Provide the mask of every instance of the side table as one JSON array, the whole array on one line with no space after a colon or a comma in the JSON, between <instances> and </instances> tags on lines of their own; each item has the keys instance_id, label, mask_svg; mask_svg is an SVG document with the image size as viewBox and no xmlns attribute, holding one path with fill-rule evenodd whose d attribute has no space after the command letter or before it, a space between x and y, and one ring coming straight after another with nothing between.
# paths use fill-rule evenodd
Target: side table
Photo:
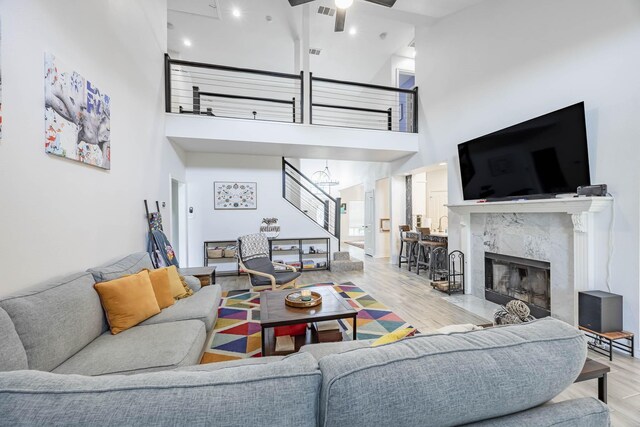
<instances>
[{"instance_id":1,"label":"side table","mask_svg":"<svg viewBox=\"0 0 640 427\"><path fill-rule=\"evenodd\" d=\"M610 367L594 360L587 358L584 366L575 383L594 379L598 378L598 399L607 404L607 375L610 371Z\"/></svg>"},{"instance_id":2,"label":"side table","mask_svg":"<svg viewBox=\"0 0 640 427\"><path fill-rule=\"evenodd\" d=\"M627 353L634 357L634 334L626 331L601 333L579 326L579 329L583 331L587 336L594 341L589 342L589 349L595 352L607 356L611 362L612 361L614 348ZM626 340L627 344L616 342L620 340Z\"/></svg>"},{"instance_id":3,"label":"side table","mask_svg":"<svg viewBox=\"0 0 640 427\"><path fill-rule=\"evenodd\" d=\"M178 271L180 275L185 276L189 275L194 276L200 280L202 286L205 286L216 283L216 267L195 267L191 268L179 268Z\"/></svg>"}]
</instances>

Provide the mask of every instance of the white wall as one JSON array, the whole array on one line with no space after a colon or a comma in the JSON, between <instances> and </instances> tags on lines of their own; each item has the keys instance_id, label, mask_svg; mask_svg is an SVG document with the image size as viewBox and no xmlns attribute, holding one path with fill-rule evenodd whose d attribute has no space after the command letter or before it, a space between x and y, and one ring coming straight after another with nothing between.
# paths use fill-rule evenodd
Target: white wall
<instances>
[{"instance_id":1,"label":"white wall","mask_svg":"<svg viewBox=\"0 0 640 427\"><path fill-rule=\"evenodd\" d=\"M585 101L592 177L593 183L607 183L615 199L615 246L611 268L611 291L624 295L624 327L638 334L640 235L639 231L640 193L637 188L640 181L640 145L637 141L640 130L640 54L640 2L633 0L600 1L596 0L488 0L442 20L431 28L417 30L417 83L420 88L420 121L421 153L409 159L395 162L395 170L399 172L442 161L449 161L449 200L454 203L462 199L456 148L459 143L580 101ZM600 288L605 288L607 251L606 238L598 246L596 272ZM602 213L597 225L599 236L606 236L608 216ZM457 230L452 230L452 241Z\"/></svg>"},{"instance_id":2,"label":"white wall","mask_svg":"<svg viewBox=\"0 0 640 427\"><path fill-rule=\"evenodd\" d=\"M428 226L424 221L427 215L427 176L426 172L412 173L412 182L411 187L412 197L411 201L412 213L412 222L411 226L415 227L417 223L417 215L422 215L422 227L426 227Z\"/></svg>"},{"instance_id":3,"label":"white wall","mask_svg":"<svg viewBox=\"0 0 640 427\"><path fill-rule=\"evenodd\" d=\"M390 195L390 178L385 178L376 181L375 188L375 222L374 226L375 234L375 258L389 257L391 252L390 239L390 231L380 231L381 219L390 219L391 206Z\"/></svg>"},{"instance_id":4,"label":"white wall","mask_svg":"<svg viewBox=\"0 0 640 427\"><path fill-rule=\"evenodd\" d=\"M349 224L352 213L352 209L350 209L350 202L357 201L361 202L364 206L364 189L363 185L359 184L354 186L342 189L338 192L341 199L341 203L347 203L347 209L346 213L340 215L341 223L340 235L343 242L352 241L364 241L364 235L358 236L349 235ZM364 214L360 219L364 225Z\"/></svg>"},{"instance_id":5,"label":"white wall","mask_svg":"<svg viewBox=\"0 0 640 427\"><path fill-rule=\"evenodd\" d=\"M363 185L365 191L369 191L375 189L375 181L388 176L390 169L390 164L383 162L350 161L344 160L328 160L328 165L333 179L339 181L339 184L332 190L334 198L337 191L356 185ZM311 178L314 172L324 169L327 164L327 160L309 159L300 159L300 170L306 175Z\"/></svg>"},{"instance_id":6,"label":"white wall","mask_svg":"<svg viewBox=\"0 0 640 427\"><path fill-rule=\"evenodd\" d=\"M0 143L0 196L0 235L3 241L0 251L0 294L6 294L54 276L80 271L131 252L146 250L146 223L144 217L143 199L169 201L170 181L169 174L179 177L185 174L179 155L164 137L163 54L166 44L166 2L154 0L132 2L124 0L100 1L49 1L23 0L1 2L2 32L3 139ZM111 97L112 170L107 171L44 153L44 92L43 73L45 52L53 53L60 60L94 82ZM169 204L163 212L169 225Z\"/></svg>"},{"instance_id":7,"label":"white wall","mask_svg":"<svg viewBox=\"0 0 640 427\"><path fill-rule=\"evenodd\" d=\"M280 238L298 238L331 237L328 233L299 211L282 197L282 157L199 153L188 153L186 178L188 187L188 206L193 207L195 212L188 219L189 248L189 266L201 266L203 262L203 241L236 240L239 236L258 232L262 217L278 217L281 228ZM213 195L214 181L257 182L257 210L214 210ZM337 251L337 240L332 237L331 248L332 252Z\"/></svg>"},{"instance_id":8,"label":"white wall","mask_svg":"<svg viewBox=\"0 0 640 427\"><path fill-rule=\"evenodd\" d=\"M448 218L441 218L445 215L448 215L446 205L448 197L447 188L448 188L447 179L447 168L440 167L426 172L426 218L431 219L431 229L434 230L442 226L443 230L447 228Z\"/></svg>"},{"instance_id":9,"label":"white wall","mask_svg":"<svg viewBox=\"0 0 640 427\"><path fill-rule=\"evenodd\" d=\"M379 85L397 87L397 74L398 70L411 72L415 72L415 59L396 55L392 55L379 70L373 78L370 83Z\"/></svg>"}]
</instances>

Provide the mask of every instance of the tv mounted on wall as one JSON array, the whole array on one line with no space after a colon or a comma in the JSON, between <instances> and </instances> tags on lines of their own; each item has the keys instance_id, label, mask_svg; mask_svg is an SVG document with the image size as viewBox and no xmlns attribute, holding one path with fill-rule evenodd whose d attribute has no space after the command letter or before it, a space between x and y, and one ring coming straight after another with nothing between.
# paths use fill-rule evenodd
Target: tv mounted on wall
<instances>
[{"instance_id":1,"label":"tv mounted on wall","mask_svg":"<svg viewBox=\"0 0 640 427\"><path fill-rule=\"evenodd\" d=\"M538 198L549 197L563 193L575 193L578 186L590 185L590 177L584 106L581 102L458 145L463 194L465 200L488 199Z\"/></svg>"}]
</instances>

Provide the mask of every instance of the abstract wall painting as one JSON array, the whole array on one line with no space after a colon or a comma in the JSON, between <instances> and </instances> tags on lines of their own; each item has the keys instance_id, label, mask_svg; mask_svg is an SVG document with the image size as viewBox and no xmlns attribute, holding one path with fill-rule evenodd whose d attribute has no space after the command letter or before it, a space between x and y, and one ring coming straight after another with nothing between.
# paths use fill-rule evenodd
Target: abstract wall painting
<instances>
[{"instance_id":1,"label":"abstract wall painting","mask_svg":"<svg viewBox=\"0 0 640 427\"><path fill-rule=\"evenodd\" d=\"M237 209L241 210L252 209L257 209L257 183L253 182L214 182L214 209Z\"/></svg>"},{"instance_id":2,"label":"abstract wall painting","mask_svg":"<svg viewBox=\"0 0 640 427\"><path fill-rule=\"evenodd\" d=\"M102 168L107 169L111 168L110 115L110 97L99 89L94 83L63 64L53 55L45 52L45 152Z\"/></svg>"}]
</instances>

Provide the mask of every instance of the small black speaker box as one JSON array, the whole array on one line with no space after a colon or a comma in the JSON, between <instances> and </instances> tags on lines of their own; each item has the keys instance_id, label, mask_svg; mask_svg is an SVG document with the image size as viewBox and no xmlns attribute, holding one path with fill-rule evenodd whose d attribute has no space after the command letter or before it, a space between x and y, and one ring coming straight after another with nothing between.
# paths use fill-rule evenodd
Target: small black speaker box
<instances>
[{"instance_id":1,"label":"small black speaker box","mask_svg":"<svg viewBox=\"0 0 640 427\"><path fill-rule=\"evenodd\" d=\"M622 296L602 291L585 291L579 293L578 310L579 308L579 325L593 331L603 333L621 331L623 330L623 317Z\"/></svg>"}]
</instances>

